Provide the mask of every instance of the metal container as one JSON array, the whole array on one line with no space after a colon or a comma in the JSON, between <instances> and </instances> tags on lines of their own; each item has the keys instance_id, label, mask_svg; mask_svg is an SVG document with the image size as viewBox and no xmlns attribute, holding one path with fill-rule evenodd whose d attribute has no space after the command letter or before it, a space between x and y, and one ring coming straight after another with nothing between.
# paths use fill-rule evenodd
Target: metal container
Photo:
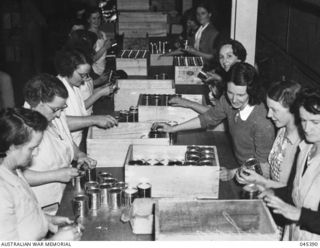
<instances>
[{"instance_id":1,"label":"metal container","mask_svg":"<svg viewBox=\"0 0 320 248\"><path fill-rule=\"evenodd\" d=\"M72 200L72 207L74 215L76 218L79 217L86 217L88 214L89 207L88 204L88 198L87 196L83 194L78 194L80 195L75 195L73 199Z\"/></svg>"},{"instance_id":2,"label":"metal container","mask_svg":"<svg viewBox=\"0 0 320 248\"><path fill-rule=\"evenodd\" d=\"M248 159L247 159L243 165L243 167L248 168L246 169L252 170L261 175L263 175L260 164L259 160L258 160L255 158L250 158Z\"/></svg>"},{"instance_id":3,"label":"metal container","mask_svg":"<svg viewBox=\"0 0 320 248\"><path fill-rule=\"evenodd\" d=\"M108 204L109 208L113 210L117 210L121 208L122 202L122 190L120 188L116 187L113 187L108 190Z\"/></svg>"},{"instance_id":4,"label":"metal container","mask_svg":"<svg viewBox=\"0 0 320 248\"><path fill-rule=\"evenodd\" d=\"M84 175L80 175L75 177L72 179L72 185L75 191L75 192L80 193L82 193L84 190L85 179Z\"/></svg>"},{"instance_id":5,"label":"metal container","mask_svg":"<svg viewBox=\"0 0 320 248\"><path fill-rule=\"evenodd\" d=\"M257 199L258 197L259 192L258 187L254 184L249 184L247 185L242 188L241 197L243 199Z\"/></svg>"},{"instance_id":6,"label":"metal container","mask_svg":"<svg viewBox=\"0 0 320 248\"><path fill-rule=\"evenodd\" d=\"M97 180L96 173L96 167L94 168L90 168L86 169L86 179L87 183L89 181L95 181Z\"/></svg>"},{"instance_id":7,"label":"metal container","mask_svg":"<svg viewBox=\"0 0 320 248\"><path fill-rule=\"evenodd\" d=\"M107 177L106 179L105 177L103 183L108 183L114 185L118 182L117 181L115 178L111 177Z\"/></svg>"},{"instance_id":8,"label":"metal container","mask_svg":"<svg viewBox=\"0 0 320 248\"><path fill-rule=\"evenodd\" d=\"M152 188L151 184L146 182L141 182L143 183L139 183L137 187L138 191L138 194L140 198L151 198L151 188Z\"/></svg>"},{"instance_id":9,"label":"metal container","mask_svg":"<svg viewBox=\"0 0 320 248\"><path fill-rule=\"evenodd\" d=\"M127 207L131 206L133 202L137 197L138 199L138 190L135 188L127 188L124 192L124 205Z\"/></svg>"},{"instance_id":10,"label":"metal container","mask_svg":"<svg viewBox=\"0 0 320 248\"><path fill-rule=\"evenodd\" d=\"M124 122L129 122L129 115L130 115L128 110L120 110L119 112L120 116L119 116L121 121Z\"/></svg>"},{"instance_id":11,"label":"metal container","mask_svg":"<svg viewBox=\"0 0 320 248\"><path fill-rule=\"evenodd\" d=\"M112 174L111 174L107 172L99 172L98 177L98 179L99 183L103 183L105 179L112 177Z\"/></svg>"},{"instance_id":12,"label":"metal container","mask_svg":"<svg viewBox=\"0 0 320 248\"><path fill-rule=\"evenodd\" d=\"M190 146L187 146L187 152L201 152L201 150L199 146L192 145L188 145Z\"/></svg>"},{"instance_id":13,"label":"metal container","mask_svg":"<svg viewBox=\"0 0 320 248\"><path fill-rule=\"evenodd\" d=\"M101 206L101 190L97 188L93 189L91 189L87 191L88 199L89 197L89 208L92 210L96 210L100 208Z\"/></svg>"},{"instance_id":14,"label":"metal container","mask_svg":"<svg viewBox=\"0 0 320 248\"><path fill-rule=\"evenodd\" d=\"M200 160L201 156L201 153L197 152L186 152L185 156L185 160L193 160L197 161Z\"/></svg>"},{"instance_id":15,"label":"metal container","mask_svg":"<svg viewBox=\"0 0 320 248\"><path fill-rule=\"evenodd\" d=\"M138 108L133 106L131 106L130 109L130 114L129 121L134 122L138 122Z\"/></svg>"},{"instance_id":16,"label":"metal container","mask_svg":"<svg viewBox=\"0 0 320 248\"><path fill-rule=\"evenodd\" d=\"M100 185L101 195L101 204L104 205L108 205L108 194L109 188L110 190L113 186L113 184L111 183L103 183Z\"/></svg>"},{"instance_id":17,"label":"metal container","mask_svg":"<svg viewBox=\"0 0 320 248\"><path fill-rule=\"evenodd\" d=\"M98 189L99 187L99 183L96 181L88 181L90 182L86 182L84 187L86 194L89 190L94 189Z\"/></svg>"},{"instance_id":18,"label":"metal container","mask_svg":"<svg viewBox=\"0 0 320 248\"><path fill-rule=\"evenodd\" d=\"M179 166L183 165L183 161L177 160L169 160L168 162L168 166Z\"/></svg>"},{"instance_id":19,"label":"metal container","mask_svg":"<svg viewBox=\"0 0 320 248\"><path fill-rule=\"evenodd\" d=\"M124 190L128 188L128 183L122 182L124 181L120 181L116 183L115 186L116 187L121 189Z\"/></svg>"},{"instance_id":20,"label":"metal container","mask_svg":"<svg viewBox=\"0 0 320 248\"><path fill-rule=\"evenodd\" d=\"M189 160L185 160L183 164L185 166L191 166L189 165L196 166L198 164L198 160L194 160L190 159Z\"/></svg>"}]
</instances>

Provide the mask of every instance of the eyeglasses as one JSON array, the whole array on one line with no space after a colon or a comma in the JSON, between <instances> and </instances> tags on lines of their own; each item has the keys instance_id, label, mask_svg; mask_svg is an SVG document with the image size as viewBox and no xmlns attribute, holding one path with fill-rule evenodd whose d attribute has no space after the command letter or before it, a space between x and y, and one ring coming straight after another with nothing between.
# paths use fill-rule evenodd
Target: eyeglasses
<instances>
[{"instance_id":1,"label":"eyeglasses","mask_svg":"<svg viewBox=\"0 0 320 248\"><path fill-rule=\"evenodd\" d=\"M77 71L76 71L81 78L82 79L87 79L91 78L89 74L90 73L80 73Z\"/></svg>"},{"instance_id":2,"label":"eyeglasses","mask_svg":"<svg viewBox=\"0 0 320 248\"><path fill-rule=\"evenodd\" d=\"M53 107L46 103L43 103L46 105L51 109L52 113L57 113L58 111L62 111L68 107L68 105L66 104L62 107L53 108Z\"/></svg>"}]
</instances>

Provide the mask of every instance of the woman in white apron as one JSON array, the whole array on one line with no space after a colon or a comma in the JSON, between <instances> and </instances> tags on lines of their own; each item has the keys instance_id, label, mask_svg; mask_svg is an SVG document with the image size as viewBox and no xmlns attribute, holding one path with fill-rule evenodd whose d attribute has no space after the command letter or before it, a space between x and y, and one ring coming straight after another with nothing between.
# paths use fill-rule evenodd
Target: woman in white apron
<instances>
[{"instance_id":1,"label":"woman in white apron","mask_svg":"<svg viewBox=\"0 0 320 248\"><path fill-rule=\"evenodd\" d=\"M68 97L68 93L62 82L55 77L47 74L41 74L31 79L26 85L24 93L26 102L31 108L39 112L45 116L49 122L48 128L45 131L40 145L38 154L33 157L30 167L25 173L26 177L37 197L39 203L42 207L49 206L55 203L60 203L66 183L74 177L78 175L78 169L71 167L71 163L74 159L80 164L85 162L93 167L97 162L87 157L85 153L81 152L74 143L67 125L65 115L62 111L67 107L66 102Z\"/></svg>"},{"instance_id":2,"label":"woman in white apron","mask_svg":"<svg viewBox=\"0 0 320 248\"><path fill-rule=\"evenodd\" d=\"M320 89L305 89L297 100L296 107L297 112L300 118L305 140L300 143L299 148L299 153L296 166L296 172L293 185L275 190L267 190L260 195L266 202L268 206L272 208L274 213L284 216L289 222L285 229L284 240L304 241L309 240L316 241L320 241L320 196L319 192L320 186Z\"/></svg>"},{"instance_id":3,"label":"woman in white apron","mask_svg":"<svg viewBox=\"0 0 320 248\"><path fill-rule=\"evenodd\" d=\"M87 99L83 99L80 89L85 80L91 80L90 74L91 67L84 55L77 51L73 50L65 50L58 53L55 59L55 65L58 73L58 77L67 89L69 95L67 99L65 112L67 116L67 121L69 129L72 133L73 140L75 141L76 145L79 145L82 139L82 129L92 126L97 126L103 128L110 128L117 124L117 122L112 116L98 115L90 116L87 110L89 108L102 96L110 94L110 86L96 92Z\"/></svg>"},{"instance_id":4,"label":"woman in white apron","mask_svg":"<svg viewBox=\"0 0 320 248\"><path fill-rule=\"evenodd\" d=\"M40 113L26 109L9 109L0 114L0 151L1 155L0 162L0 226L0 240L43 240L46 236L49 230L55 233L50 240L79 240L81 236L81 230L79 233L78 228L72 226L61 228L58 232L58 225L72 224L71 220L65 217L46 215L41 209L36 198L26 180L21 172L28 166L34 155L36 155L37 149L42 139L43 133L47 126L47 120Z\"/></svg>"}]
</instances>

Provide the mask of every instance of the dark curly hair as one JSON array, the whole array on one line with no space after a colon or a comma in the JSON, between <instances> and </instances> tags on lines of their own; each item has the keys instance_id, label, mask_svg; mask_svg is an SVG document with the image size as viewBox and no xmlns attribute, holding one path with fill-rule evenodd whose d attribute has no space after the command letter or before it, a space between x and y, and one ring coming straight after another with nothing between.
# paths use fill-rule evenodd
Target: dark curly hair
<instances>
[{"instance_id":1,"label":"dark curly hair","mask_svg":"<svg viewBox=\"0 0 320 248\"><path fill-rule=\"evenodd\" d=\"M42 132L48 127L48 122L46 118L38 112L29 109L19 108L10 108L4 110L0 112L0 156L4 157L6 152L7 152L11 145L21 145L26 143L31 140L32 135L32 131Z\"/></svg>"},{"instance_id":2,"label":"dark curly hair","mask_svg":"<svg viewBox=\"0 0 320 248\"><path fill-rule=\"evenodd\" d=\"M290 112L294 113L293 105L301 89L301 85L297 82L293 81L279 81L271 84L267 91L267 97L273 100L282 104L284 108L289 108Z\"/></svg>"},{"instance_id":3,"label":"dark curly hair","mask_svg":"<svg viewBox=\"0 0 320 248\"><path fill-rule=\"evenodd\" d=\"M72 49L63 49L56 54L55 59L55 67L58 74L63 77L72 77L73 74L79 65L86 64L90 64L85 55L78 50Z\"/></svg>"},{"instance_id":4,"label":"dark curly hair","mask_svg":"<svg viewBox=\"0 0 320 248\"><path fill-rule=\"evenodd\" d=\"M294 110L298 118L299 116L299 111L300 107L306 108L305 109L305 110L311 113L316 115L320 114L320 89L318 88L306 88L302 89L296 100L294 104Z\"/></svg>"},{"instance_id":5,"label":"dark curly hair","mask_svg":"<svg viewBox=\"0 0 320 248\"><path fill-rule=\"evenodd\" d=\"M259 104L263 101L264 97L264 92L259 80L258 74L255 68L251 65L247 63L243 62L238 62L233 65L230 69L226 75L226 82L229 83L231 82L238 86L247 86L247 92L249 96L249 104L251 105L255 105Z\"/></svg>"},{"instance_id":6,"label":"dark curly hair","mask_svg":"<svg viewBox=\"0 0 320 248\"><path fill-rule=\"evenodd\" d=\"M247 52L244 46L238 41L233 39L229 39L224 41L220 44L218 51L220 51L223 46L226 45L231 45L232 47L233 53L241 62L245 62L247 56Z\"/></svg>"},{"instance_id":7,"label":"dark curly hair","mask_svg":"<svg viewBox=\"0 0 320 248\"><path fill-rule=\"evenodd\" d=\"M29 80L26 84L24 88L24 97L27 103L32 107L37 106L40 102L52 102L55 96L62 97L60 98L67 99L68 97L68 92L66 88L62 82L56 77L48 74L43 73L36 76Z\"/></svg>"}]
</instances>

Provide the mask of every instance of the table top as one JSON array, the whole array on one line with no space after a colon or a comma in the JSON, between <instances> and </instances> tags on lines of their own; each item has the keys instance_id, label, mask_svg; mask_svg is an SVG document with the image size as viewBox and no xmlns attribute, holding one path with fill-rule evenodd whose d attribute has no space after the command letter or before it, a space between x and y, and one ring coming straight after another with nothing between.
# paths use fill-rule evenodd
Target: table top
<instances>
[{"instance_id":1,"label":"table top","mask_svg":"<svg viewBox=\"0 0 320 248\"><path fill-rule=\"evenodd\" d=\"M154 235L137 235L133 234L129 223L122 223L120 220L121 210L112 211L107 208L102 208L95 212L91 211L87 217L80 222L86 227L81 240L92 241L97 241L101 240L110 241L144 241L154 240ZM230 141L226 133L222 132L202 131L188 131L190 132L179 133L177 139L177 145L185 145L189 144L202 145L213 145L217 146L218 156L219 156L220 166L224 166L228 168L235 168L237 165L232 152ZM241 189L233 180L226 182L220 182L219 191L219 199L240 199ZM73 219L74 217L72 210L71 199L73 198L74 192L71 184L68 184L65 191L58 213L58 215L67 216ZM113 176L119 180L124 180L124 168L98 168L98 171L109 171Z\"/></svg>"}]
</instances>

